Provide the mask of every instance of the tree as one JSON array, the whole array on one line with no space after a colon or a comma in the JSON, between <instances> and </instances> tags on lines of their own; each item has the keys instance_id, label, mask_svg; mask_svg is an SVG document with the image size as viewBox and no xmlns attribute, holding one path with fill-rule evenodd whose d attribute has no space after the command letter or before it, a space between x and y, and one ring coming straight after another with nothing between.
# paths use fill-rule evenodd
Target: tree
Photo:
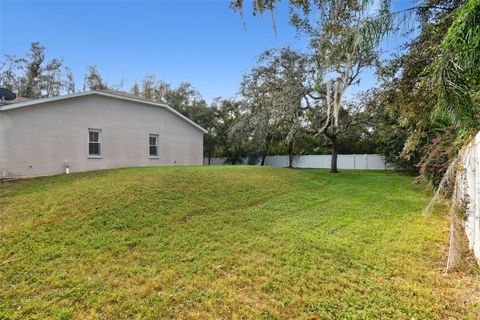
<instances>
[{"instance_id":1,"label":"tree","mask_svg":"<svg viewBox=\"0 0 480 320\"><path fill-rule=\"evenodd\" d=\"M9 55L5 55L5 61L1 61L0 68L1 71L0 76L0 84L1 86L10 90L15 91L18 93L19 81L16 73L18 68L15 62L16 59L15 56Z\"/></svg>"},{"instance_id":2,"label":"tree","mask_svg":"<svg viewBox=\"0 0 480 320\"><path fill-rule=\"evenodd\" d=\"M67 91L68 89L67 85L68 85L66 77L64 78L62 67L62 63L59 59L54 59L50 61L40 73L39 77L39 82L35 87L39 88L41 93L45 93L44 96L49 97L57 96L61 94L63 90Z\"/></svg>"},{"instance_id":3,"label":"tree","mask_svg":"<svg viewBox=\"0 0 480 320\"><path fill-rule=\"evenodd\" d=\"M322 0L313 2L300 0L291 3L292 9L300 9L292 14L292 24L310 38L310 46L313 50L313 57L315 64L313 91L319 91L325 78L329 78L326 84L326 96L320 96L309 93L309 98L305 101L316 109L314 119L315 135L322 135L330 141L332 153L331 173L337 173L338 136L346 131L354 123L350 110L344 110L343 97L350 86L359 82L359 76L363 69L376 65L378 57L374 41L366 35L362 28L364 24L366 8L363 1L346 1ZM254 13L274 9L275 0L260 0L255 2ZM239 0L232 3L233 9L241 9L243 1ZM318 15L310 15L313 6L319 11ZM312 106L308 99L316 101ZM349 119L346 123L342 123L344 119ZM351 116L343 116L349 112Z\"/></svg>"},{"instance_id":4,"label":"tree","mask_svg":"<svg viewBox=\"0 0 480 320\"><path fill-rule=\"evenodd\" d=\"M158 101L155 90L156 82L155 76L153 75L146 75L142 81L142 85L141 94L144 98L155 101Z\"/></svg>"},{"instance_id":5,"label":"tree","mask_svg":"<svg viewBox=\"0 0 480 320\"><path fill-rule=\"evenodd\" d=\"M307 85L308 70L310 61L306 56L288 48L280 50L277 54L267 53L266 58L269 59L271 67L277 75L276 80L277 94L274 94L274 104L277 105L278 117L280 120L280 127L287 149L287 153L289 157L289 167L293 167L293 160L295 143L297 139L305 130L305 109L302 101L305 97L306 93L311 90Z\"/></svg>"},{"instance_id":6,"label":"tree","mask_svg":"<svg viewBox=\"0 0 480 320\"><path fill-rule=\"evenodd\" d=\"M25 65L26 69L26 74L23 79L22 92L21 94L26 97L36 98L41 96L40 86L39 84L42 71L42 65L45 59L44 54L45 48L41 46L37 41L31 45L30 52L27 56L27 59L22 59Z\"/></svg>"},{"instance_id":7,"label":"tree","mask_svg":"<svg viewBox=\"0 0 480 320\"><path fill-rule=\"evenodd\" d=\"M258 153L261 157L261 165L264 166L270 140L271 140L276 133L276 123L274 117L274 105L272 99L272 94L268 77L272 75L271 70L265 67L255 67L249 74L245 75L240 87L240 92L243 98L241 106L242 110L242 115L238 117L231 129L232 133L239 136L247 137L243 142L250 142L253 146L252 154L256 156Z\"/></svg>"},{"instance_id":8,"label":"tree","mask_svg":"<svg viewBox=\"0 0 480 320\"><path fill-rule=\"evenodd\" d=\"M130 91L131 91L131 93L135 95L140 96L140 88L138 84L138 83L135 82Z\"/></svg>"},{"instance_id":9,"label":"tree","mask_svg":"<svg viewBox=\"0 0 480 320\"><path fill-rule=\"evenodd\" d=\"M175 88L170 84L164 81L157 81L155 75L146 75L141 83L141 89L136 82L130 91L144 98L154 101L167 104L188 117L189 107L198 101L202 100L201 96L197 90L193 86L193 85L187 82L182 82Z\"/></svg>"},{"instance_id":10,"label":"tree","mask_svg":"<svg viewBox=\"0 0 480 320\"><path fill-rule=\"evenodd\" d=\"M364 11L363 6L356 6L346 2L327 2L323 5L323 17L318 22L319 28L312 27L314 23L307 18L295 20L296 26L304 30L311 38L311 46L314 50L314 57L318 73L316 82L326 77L330 77L326 84L326 96L325 101L326 107L321 112L317 112L317 120L316 133L324 136L331 142L331 173L338 172L337 166L338 144L339 136L347 130L357 120L353 115L357 113L354 106L346 108L343 97L348 88L360 81L359 77L363 69L373 66L377 63L378 54L371 42L364 38L359 28L362 22ZM324 98L310 94L309 97L316 100Z\"/></svg>"},{"instance_id":11,"label":"tree","mask_svg":"<svg viewBox=\"0 0 480 320\"><path fill-rule=\"evenodd\" d=\"M85 76L84 89L85 90L104 90L108 89L108 85L107 84L103 79L96 67L95 65L90 65L88 66L87 67L87 75Z\"/></svg>"},{"instance_id":12,"label":"tree","mask_svg":"<svg viewBox=\"0 0 480 320\"><path fill-rule=\"evenodd\" d=\"M63 63L61 59L57 58L47 61L45 57L45 47L41 46L37 41L31 44L29 51L24 58L18 58L14 55L9 55L5 56L5 60L0 65L2 66L0 74L0 85L16 92L18 96L29 98L44 98L56 96L68 91L68 70L63 67Z\"/></svg>"},{"instance_id":13,"label":"tree","mask_svg":"<svg viewBox=\"0 0 480 320\"><path fill-rule=\"evenodd\" d=\"M238 135L234 132L231 131L233 124L241 116L241 106L239 102L226 99L216 98L210 106L216 110L216 125L215 129L218 146L216 153L217 155L226 157L226 163L229 163L233 165L241 162L242 158L245 154L243 147L243 143L241 141L244 137Z\"/></svg>"},{"instance_id":14,"label":"tree","mask_svg":"<svg viewBox=\"0 0 480 320\"><path fill-rule=\"evenodd\" d=\"M426 163L421 159L428 156L425 150L429 150L433 140L438 138L453 125L463 129L467 128L473 122L464 120L473 118L460 116L450 117L447 109L436 109L443 100L438 85L441 81L432 73L435 64L439 57L445 57L441 43L451 27L461 3L455 0L431 0L427 3L433 8L424 8L419 13L421 30L418 36L404 46L404 53L396 56L377 69L381 83L380 89L375 93L375 100L383 109L383 114L379 121L378 140L381 150L388 160L402 167L417 170L420 163ZM455 130L459 140L453 144L459 147L465 137L461 130ZM451 148L450 160L454 157L458 148ZM466 101L458 110L468 110ZM437 167L445 171L445 165ZM475 109L470 103L470 111ZM463 115L472 114L463 112ZM453 103L451 107L457 108Z\"/></svg>"},{"instance_id":15,"label":"tree","mask_svg":"<svg viewBox=\"0 0 480 320\"><path fill-rule=\"evenodd\" d=\"M335 96L348 88L348 82L354 82L355 75L364 67L375 65L376 53L382 39L394 32L407 29L409 25L408 20L420 21L421 35L406 47L410 52L401 57L397 57L390 65L391 73L384 82L384 93L377 95L384 100L387 111L384 115L384 123L394 127L405 138L402 150L402 162L410 162L419 154L426 144L432 144L431 136L437 136L452 126L457 128L458 144L465 140L465 133L478 127L480 122L478 109L480 76L476 67L479 63L479 32L478 23L480 7L478 0L428 0L413 2L410 8L395 12L390 10L390 1L356 0L346 1L324 0L315 1L307 0L290 1L291 23L311 38L311 44L320 67L335 67L330 69L343 76L335 79ZM278 0L256 0L253 7L253 15L260 14L266 10L273 11ZM231 2L231 7L236 10L242 10L244 0L236 0ZM380 69L380 74L385 78L385 70Z\"/></svg>"},{"instance_id":16,"label":"tree","mask_svg":"<svg viewBox=\"0 0 480 320\"><path fill-rule=\"evenodd\" d=\"M70 69L67 69L66 78L66 90L67 94L72 94L76 92L76 88L73 74Z\"/></svg>"},{"instance_id":17,"label":"tree","mask_svg":"<svg viewBox=\"0 0 480 320\"><path fill-rule=\"evenodd\" d=\"M213 107L208 106L204 100L200 100L195 102L189 107L188 116L191 119L202 127L208 131L204 136L204 142L203 147L204 157L208 159L208 163L210 166L211 158L214 157L218 141L216 130L217 126L217 110Z\"/></svg>"},{"instance_id":18,"label":"tree","mask_svg":"<svg viewBox=\"0 0 480 320\"><path fill-rule=\"evenodd\" d=\"M427 74L433 77L435 91L437 98L433 111L439 119L449 121L458 129L467 131L477 129L480 125L480 24L480 0L467 0L464 5L455 10L455 17L440 44L438 52Z\"/></svg>"},{"instance_id":19,"label":"tree","mask_svg":"<svg viewBox=\"0 0 480 320\"><path fill-rule=\"evenodd\" d=\"M304 109L301 101L308 90L305 86L309 61L305 55L300 54L289 48L285 48L278 50L267 50L261 56L256 67L243 80L240 91L244 100L242 104L243 113L233 128L235 132L249 137L248 142L255 144L262 157L261 163L264 164L270 141L276 136L281 138L287 147L287 152L289 156L289 167L292 167L293 161L295 140L304 130L302 123L304 116Z\"/></svg>"},{"instance_id":20,"label":"tree","mask_svg":"<svg viewBox=\"0 0 480 320\"><path fill-rule=\"evenodd\" d=\"M158 81L156 85L156 96L158 101L169 104L171 101L172 89L172 85L164 81Z\"/></svg>"},{"instance_id":21,"label":"tree","mask_svg":"<svg viewBox=\"0 0 480 320\"><path fill-rule=\"evenodd\" d=\"M181 82L177 88L164 91L164 96L165 102L186 116L188 113L188 106L192 105L196 101L201 99L199 92L195 89L191 83L185 82Z\"/></svg>"}]
</instances>

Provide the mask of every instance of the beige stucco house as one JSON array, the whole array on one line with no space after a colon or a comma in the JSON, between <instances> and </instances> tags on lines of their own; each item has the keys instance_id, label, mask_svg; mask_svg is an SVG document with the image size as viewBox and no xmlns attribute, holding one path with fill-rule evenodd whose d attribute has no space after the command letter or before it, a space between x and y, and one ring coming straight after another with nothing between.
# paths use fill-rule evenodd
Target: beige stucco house
<instances>
[{"instance_id":1,"label":"beige stucco house","mask_svg":"<svg viewBox=\"0 0 480 320\"><path fill-rule=\"evenodd\" d=\"M203 165L203 134L207 131L167 105L150 101L130 94L112 91L90 91L69 95L28 101L0 106L0 177L27 177L59 174L67 171L74 172L123 167L144 166Z\"/></svg>"}]
</instances>

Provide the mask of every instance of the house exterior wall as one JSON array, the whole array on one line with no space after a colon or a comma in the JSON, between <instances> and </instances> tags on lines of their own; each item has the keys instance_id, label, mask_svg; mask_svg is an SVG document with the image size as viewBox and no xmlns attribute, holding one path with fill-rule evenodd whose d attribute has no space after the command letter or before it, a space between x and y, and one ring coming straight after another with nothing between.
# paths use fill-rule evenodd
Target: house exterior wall
<instances>
[{"instance_id":1,"label":"house exterior wall","mask_svg":"<svg viewBox=\"0 0 480 320\"><path fill-rule=\"evenodd\" d=\"M165 165L203 165L203 133L194 126L165 108L97 95L90 95L30 106L0 112L0 174L4 176L13 176L26 177L58 174L65 172L65 162L69 162L70 172L77 172L120 167ZM102 153L101 158L89 158L88 153L88 129L101 129ZM159 134L159 159L149 158L149 134Z\"/></svg>"}]
</instances>

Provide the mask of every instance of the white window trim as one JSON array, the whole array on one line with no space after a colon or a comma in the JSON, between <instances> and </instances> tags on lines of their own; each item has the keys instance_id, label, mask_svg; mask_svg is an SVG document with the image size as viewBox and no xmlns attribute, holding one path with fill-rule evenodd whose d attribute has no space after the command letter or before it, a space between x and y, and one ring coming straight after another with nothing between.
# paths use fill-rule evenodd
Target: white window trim
<instances>
[{"instance_id":1,"label":"white window trim","mask_svg":"<svg viewBox=\"0 0 480 320\"><path fill-rule=\"evenodd\" d=\"M159 142L160 142L159 138L159 134L149 134L148 145L148 154L150 159L159 159L160 157L160 149ZM151 145L150 143L150 139L151 137L155 137L156 139L157 155L151 155L150 152L150 147L154 145Z\"/></svg>"},{"instance_id":2,"label":"white window trim","mask_svg":"<svg viewBox=\"0 0 480 320\"><path fill-rule=\"evenodd\" d=\"M101 159L103 156L103 148L102 131L101 129L89 128L88 127L87 136L87 157L91 159ZM100 146L100 154L98 155L91 155L89 151L90 139L90 132L98 132L98 138L99 136L98 142Z\"/></svg>"}]
</instances>

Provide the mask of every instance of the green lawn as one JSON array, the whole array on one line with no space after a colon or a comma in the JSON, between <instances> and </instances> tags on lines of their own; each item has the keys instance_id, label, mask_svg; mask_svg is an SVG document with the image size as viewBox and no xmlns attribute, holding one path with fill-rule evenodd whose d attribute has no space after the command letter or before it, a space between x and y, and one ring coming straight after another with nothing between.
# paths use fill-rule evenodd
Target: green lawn
<instances>
[{"instance_id":1,"label":"green lawn","mask_svg":"<svg viewBox=\"0 0 480 320\"><path fill-rule=\"evenodd\" d=\"M345 171L333 176L326 171L237 166L239 167L138 168L104 171L18 181L0 186L0 319L56 318L65 319L161 319L170 318L203 319L211 318L238 319L253 318L282 319L476 319L480 317L479 299L470 294L478 284L479 274L459 273L443 276L448 235L448 218L440 212L424 219L421 213L431 194L413 183L413 178L398 173Z\"/></svg>"}]
</instances>

